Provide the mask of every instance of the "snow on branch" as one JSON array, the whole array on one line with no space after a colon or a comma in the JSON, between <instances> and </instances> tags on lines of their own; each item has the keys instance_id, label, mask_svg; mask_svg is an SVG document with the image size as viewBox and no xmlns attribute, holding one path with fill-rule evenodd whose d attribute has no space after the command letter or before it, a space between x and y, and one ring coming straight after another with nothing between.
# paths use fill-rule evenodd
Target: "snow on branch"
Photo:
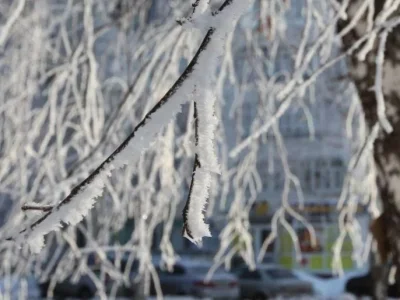
<instances>
[{"instance_id":1,"label":"snow on branch","mask_svg":"<svg viewBox=\"0 0 400 300\"><path fill-rule=\"evenodd\" d=\"M376 96L377 102L377 111L378 119L381 124L382 128L388 133L392 133L393 129L386 115L385 110L385 104L383 92L382 85L383 70L382 69L384 61L384 53L386 46L386 42L388 34L387 29L381 33L379 44L378 51L376 58L376 67L375 84L374 88Z\"/></svg>"},{"instance_id":2,"label":"snow on branch","mask_svg":"<svg viewBox=\"0 0 400 300\"><path fill-rule=\"evenodd\" d=\"M13 25L15 24L22 13L25 6L25 4L26 0L20 0L18 3L16 8L7 21L2 27L0 31L0 48L4 48L3 47L7 39Z\"/></svg>"},{"instance_id":3,"label":"snow on branch","mask_svg":"<svg viewBox=\"0 0 400 300\"><path fill-rule=\"evenodd\" d=\"M50 209L43 210L44 214L14 236L7 239L20 244L27 243L32 252L39 252L44 244L44 235L52 231L58 230L65 224L75 225L82 220L93 206L96 198L102 195L106 179L111 176L111 172L128 164L133 164L138 161L143 151L149 148L157 135L170 123L181 109L182 105L190 99L190 95L194 95L197 102L200 122L205 122L199 128L199 139L197 160L202 164L202 170L194 175L195 179L194 190L196 197L192 197L192 201L187 216L190 220L186 223L187 234L192 236L194 242L199 242L203 236L209 235L208 227L202 219L202 201L196 198L207 198L210 176L209 172L217 170L217 165L212 142L215 119L210 113L215 99L210 91L212 80L219 58L223 53L223 48L226 37L233 29L239 17L249 5L250 1L238 0L226 0L221 6L217 12L209 13L203 4L198 6L202 8L201 12L196 10L196 20L203 19L198 24L208 24L207 32L192 60L179 78L155 106L151 109L128 137L85 179L71 191L67 197Z\"/></svg>"},{"instance_id":4,"label":"snow on branch","mask_svg":"<svg viewBox=\"0 0 400 300\"><path fill-rule=\"evenodd\" d=\"M201 172L197 172L197 169L201 167L198 155L199 154L195 153L193 170L192 177L187 200L182 214L183 218L183 230L182 235L187 238L193 242L197 241L193 238L193 234L189 224L193 219L189 217L190 208L197 210L197 213L203 211L205 202L204 199L207 195L203 195L202 204L198 200L196 204L201 204L199 205L193 205L192 202L193 195L193 191L195 188L197 193L198 186L197 183L201 180L203 184L209 185L209 182L205 182L208 178L205 173L201 177ZM194 227L200 230L200 235L205 236L211 236L208 226L204 223L204 219L200 219L200 223L199 221ZM194 104L194 110L195 132L195 142L196 148L198 145L198 119L197 106L195 101ZM196 189L194 185L196 181ZM195 208L192 207L195 206Z\"/></svg>"},{"instance_id":5,"label":"snow on branch","mask_svg":"<svg viewBox=\"0 0 400 300\"><path fill-rule=\"evenodd\" d=\"M191 183L187 201L183 211L183 236L187 238L195 244L200 244L203 236L211 236L208 225L204 223L204 214L203 214L208 196L208 191L210 187L212 172L219 173L219 169L213 143L215 129L217 121L213 111L213 106L215 99L211 93L205 93L206 97L198 102L194 101L195 140L196 150Z\"/></svg>"}]
</instances>

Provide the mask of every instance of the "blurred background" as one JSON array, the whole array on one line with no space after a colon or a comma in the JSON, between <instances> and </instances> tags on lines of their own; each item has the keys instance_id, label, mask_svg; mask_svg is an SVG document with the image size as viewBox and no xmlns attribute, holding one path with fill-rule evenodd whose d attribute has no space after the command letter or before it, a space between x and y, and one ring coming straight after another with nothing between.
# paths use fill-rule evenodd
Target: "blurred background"
<instances>
[{"instance_id":1,"label":"blurred background","mask_svg":"<svg viewBox=\"0 0 400 300\"><path fill-rule=\"evenodd\" d=\"M215 135L221 174L213 177L205 214L212 235L199 247L182 237L182 211L189 192L194 156L193 103L189 101L175 120L161 130L158 139L139 161L113 173L106 181L105 190L87 217L76 226L67 226L46 236L44 249L38 255L5 239L44 214L39 210L20 210L23 205L55 205L96 168L128 135L179 77L200 45L204 32L187 30L175 21L192 13L191 0L2 0L0 6L0 299L123 297L140 299L161 294L208 298L257 299L279 296L304 296L338 299L347 293L372 295L370 270L373 246L369 223L381 212L369 130L354 82L350 76L337 23L348 3L332 0L254 0L227 39L224 53L215 69L216 114L219 122ZM210 0L211 10L216 10L224 1ZM395 296L395 288L389 286L390 293Z\"/></svg>"}]
</instances>

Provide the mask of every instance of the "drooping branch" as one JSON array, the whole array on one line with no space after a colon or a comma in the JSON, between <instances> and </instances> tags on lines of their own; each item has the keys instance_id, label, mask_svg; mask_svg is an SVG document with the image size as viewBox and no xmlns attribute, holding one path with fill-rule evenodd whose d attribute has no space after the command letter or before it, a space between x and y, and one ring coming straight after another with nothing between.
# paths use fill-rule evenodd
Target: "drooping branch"
<instances>
[{"instance_id":1,"label":"drooping branch","mask_svg":"<svg viewBox=\"0 0 400 300\"><path fill-rule=\"evenodd\" d=\"M72 189L68 196L32 224L20 231L18 236L7 239L23 243L28 236L28 243L33 251L39 251L44 244L43 236L52 230L56 230L61 226L61 222L73 225L81 221L94 204L96 198L102 194L105 179L111 175L111 171L139 159L142 151L149 147L155 135L179 112L181 105L187 101L187 94L191 92L195 83L203 76L209 76L207 72L211 61L211 69L216 68L215 64L221 52L223 38L232 30L232 26L237 20L240 14L248 5L248 1L232 1L226 0L216 14L211 14L215 17L223 19L225 24L221 28L211 27L208 30L192 60L179 78L155 106L151 109L128 137L85 179L78 185ZM212 47L209 46L217 30L219 35ZM204 53L210 48L207 54Z\"/></svg>"},{"instance_id":2,"label":"drooping branch","mask_svg":"<svg viewBox=\"0 0 400 300\"><path fill-rule=\"evenodd\" d=\"M0 31L0 48L4 48L3 47L13 25L15 24L22 13L25 6L26 0L19 0L16 8L7 21L2 27Z\"/></svg>"},{"instance_id":3,"label":"drooping branch","mask_svg":"<svg viewBox=\"0 0 400 300\"><path fill-rule=\"evenodd\" d=\"M182 212L183 222L183 229L182 234L184 237L188 237L189 239L193 239L193 238L188 222L188 214L192 196L196 170L201 167L200 161L199 160L198 153L195 153L193 168L191 181L188 195L184 208ZM199 120L198 119L197 106L195 101L194 104L194 110L195 142L195 146L198 146L198 142L199 138L198 133L198 124Z\"/></svg>"}]
</instances>

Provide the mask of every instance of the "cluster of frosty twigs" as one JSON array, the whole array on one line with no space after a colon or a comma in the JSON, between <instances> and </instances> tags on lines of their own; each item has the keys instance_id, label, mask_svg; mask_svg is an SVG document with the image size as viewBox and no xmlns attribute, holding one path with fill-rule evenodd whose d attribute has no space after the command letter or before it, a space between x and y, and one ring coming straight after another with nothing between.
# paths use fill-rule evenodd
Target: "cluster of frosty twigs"
<instances>
[{"instance_id":1,"label":"cluster of frosty twigs","mask_svg":"<svg viewBox=\"0 0 400 300\"><path fill-rule=\"evenodd\" d=\"M369 130L365 123L364 116L360 109L360 104L357 96L353 97L346 121L346 132L349 139L356 137L357 144L355 148L354 155L349 162L348 171L342 192L338 202L338 207L341 211L339 222L341 234L334 247L335 258L334 265L341 272L340 250L346 235L351 238L354 248L353 258L360 265L366 263L373 245L370 233L365 240L361 238L361 227L355 215L359 204L366 205L372 218L380 216L380 209L378 191L376 185L376 174L372 152L374 143L380 132L391 133L393 129L386 115L393 114L392 110L386 108L383 93L383 88L385 84L387 89L396 89L388 79L392 75L386 74L386 79L383 74L384 56L388 34L400 23L400 18L396 14L400 5L400 1L387 1L379 13L374 18L374 1L366 1L348 17L353 21L339 33L341 37L351 30L361 30L359 33L364 44L358 43L355 49L358 60L365 61L369 52L376 50L375 63L376 67L374 84L371 88L375 93L377 104L377 122ZM356 129L352 128L353 123L359 124ZM344 219L352 221L345 223ZM362 70L359 75L363 76ZM393 274L394 268L390 273Z\"/></svg>"},{"instance_id":2,"label":"cluster of frosty twigs","mask_svg":"<svg viewBox=\"0 0 400 300\"><path fill-rule=\"evenodd\" d=\"M316 133L329 133L329 126L333 127L339 123L328 123L314 122L312 112L318 112L318 105L326 100L335 102L336 108L344 112L344 117L339 121L343 139L349 139L353 156L349 161L348 171L338 203L340 233L332 250L334 255L332 266L333 270L339 273L343 272L341 257L342 246L346 237L350 237L353 244L353 258L360 266L367 261L371 243L371 235L365 236L360 223L355 216L359 204L367 205L374 216L378 215L377 202L377 193L371 146L380 128L390 133L391 127L387 120L382 90L382 72L383 56L387 35L400 21L391 14L399 8L400 1L387 1L382 11L373 20L374 1L364 1L351 16L345 14L350 1L318 1L308 0L302 2L302 24L291 23L291 16L286 17L285 13L290 11L290 1L272 1L260 5L260 16L272 18L269 30L273 30L274 39L267 44L270 56L265 64L270 73L266 77L265 70L260 65L264 58L261 50L265 45L260 44L257 35L246 32L248 56L245 58L249 66L242 74L242 78L236 78L231 82L235 85L234 102L231 108L230 117L239 115L245 104L244 95L247 90L255 90L259 95L259 114L255 117L249 135L242 135L242 140L221 159L225 162L235 158L237 163L235 170L223 170L223 180L231 182L236 192L229 213L231 220L220 235L221 244L216 259L216 267L224 262L229 266L230 258L239 253L248 262L254 261L253 241L248 224L248 216L251 207L261 191L263 182L257 167L261 145L268 139L268 166L274 166L277 156L283 169L284 179L281 206L272 218L271 233L264 242L258 255L258 261L262 261L267 248L279 234L280 226L289 232L294 243L297 259L301 258L299 242L294 229L285 218L288 215L303 224L309 231L313 241L315 237L314 231L310 223L295 212L288 201L289 192L294 188L301 207L304 198L301 185L289 162L288 143L277 124L282 117L293 109L301 111L307 124L311 142L316 139ZM350 54L357 53L362 61L375 44L378 44L378 55L376 59L376 80L373 88L378 99L377 112L379 121L371 132L367 130L359 100L351 83L340 79L348 72L344 61ZM341 52L339 48L341 37L361 22L366 22L367 29L348 51ZM296 49L287 63L290 67L286 73L274 72L273 62L279 59L279 48L281 44L290 46ZM223 60L220 83L229 77L230 69L235 69L233 57L227 57ZM337 22L342 19L351 18L349 25L337 33ZM245 131L242 124L238 122L237 129L239 133ZM300 41L292 38L298 32L301 27ZM237 247L237 236L240 237L242 247ZM250 200L243 191L250 190ZM295 6L295 1L291 1L291 6Z\"/></svg>"},{"instance_id":3,"label":"cluster of frosty twigs","mask_svg":"<svg viewBox=\"0 0 400 300\"><path fill-rule=\"evenodd\" d=\"M224 39L232 29L240 15L248 5L248 1L234 1L226 0L217 12L208 11L206 1L201 1L201 8L195 9L191 24L207 32L198 50L186 69L172 87L150 111L123 143L84 180L72 190L66 198L52 208L46 208L41 216L26 228L20 231L18 235L10 238L20 244L28 243L32 251L37 252L44 246L44 235L55 230L59 230L63 223L73 225L79 223L93 206L96 198L100 196L107 178L114 169L118 169L127 164L132 164L138 160L142 152L150 146L156 134L167 125L180 110L181 105L190 99L192 93L198 106L198 119L200 120L196 137L198 141L196 164L200 161L201 167L194 176L194 187L196 195L191 195L188 207L185 211L185 235L195 242L200 242L203 236L209 235L208 227L204 224L203 211L210 179L208 173L216 170L216 162L212 142L213 129L215 125L213 110L214 96L210 93L211 85L210 75L215 71L218 57L222 55Z\"/></svg>"},{"instance_id":4,"label":"cluster of frosty twigs","mask_svg":"<svg viewBox=\"0 0 400 300\"><path fill-rule=\"evenodd\" d=\"M85 272L95 279L100 292L103 284L83 263L89 251L97 252L104 258L112 230L118 231L126 218L134 216L137 221L136 228L128 243L131 252L142 260L154 275L149 257L152 233L159 219L166 220L161 247L163 254L173 255L173 247L169 238L181 186L174 170L173 149L177 145L180 158L191 152L187 146L192 129L187 125L187 135L178 136L172 123L162 130L180 109L179 101L196 100L197 108L207 102L206 115L197 117L205 132L215 126L211 112L214 98L208 85L215 66L209 61L208 54L214 50L213 45L222 46L219 37L224 31L219 21L236 17L233 6L245 5L239 1L225 1L226 10L210 18L204 0L195 2L197 8L189 19L180 20L181 28L169 21L158 28L159 34L151 31L118 39L106 53L95 60L94 40L104 37L106 45L114 26L125 31L133 11L120 15L118 19L97 29L90 12L92 6L99 5L89 0L74 4L70 1L52 16L51 28L60 27L59 40L53 43L46 40L46 26L40 23L46 8L42 5L29 21L21 11L26 1L20 0L0 33L0 45L9 35L16 44L21 37L21 45L6 52L0 60L4 69L11 68L11 76L0 83L5 92L0 107L2 134L2 146L9 159L0 152L0 191L23 197L22 203L30 203L44 195L44 203L53 203L83 178L88 169L94 169L96 164L87 158L97 156L97 151L110 152L116 143L122 139L126 125L138 124L145 112L150 111L154 98L160 98L172 83L168 79L175 76L171 65L179 65L179 59L196 44L181 33L181 29L200 28L205 34L213 24L216 29L206 49L197 54L199 61L182 80L183 84L167 102L174 105L167 115L153 115L149 121L135 135L114 161L108 163L102 167L119 167L128 162L124 174L122 169L112 177L95 174L89 186L81 186L89 193L100 194L104 183L109 201L98 201L100 215L86 215L87 224L77 224L76 228L89 241L84 250L78 249L75 239L76 233L71 225L55 235L49 235L48 245L59 244L43 277L47 276L66 246L71 249L63 259L58 270L62 270L72 258L80 257L79 268L71 270L76 277ZM303 194L290 163L289 145L275 124L295 105L303 113L312 140L320 128L314 124L311 112L327 93L333 98L342 93L342 86L332 89L329 85L338 73L331 72L351 52L367 53L375 41L380 40L380 54L377 61L376 93L380 93L384 39L381 30L389 31L399 20L387 19L400 1L389 1L377 22L372 22L373 0L364 1L350 26L338 34L335 30L338 19L345 18L345 9L349 2L306 0L303 11L304 21L299 41L293 46L287 34L295 29L284 16L297 1L261 1L260 17L273 38L269 45L270 57L266 60L263 54L263 45L248 31L244 32L246 48L255 51L246 53L247 69L241 74L237 74L234 42L231 35L227 41L230 46L223 57L217 84L218 97L222 99L226 80L233 85L233 104L215 107L219 120L226 111L230 118L236 121L242 116L243 94L250 89L260 94L259 110L251 125L250 133L245 132L241 122L234 123L239 144L232 149L223 143L221 168L222 186L220 208L224 207L231 188L235 191L227 225L221 235L221 246L215 261L227 263L238 251L250 265L254 262L253 242L249 224L249 210L263 184L257 165L261 142L277 140L276 147L269 147L267 156L273 173L274 155L285 170L281 206L273 217L272 232L263 245L263 250L278 236L280 225L290 232L297 246L296 234L286 219L287 215L302 220L291 208L287 200L288 190L294 186L300 202ZM348 113L346 125L348 135L356 144L357 158L352 161L340 203L347 207L340 216L342 233L335 248L335 264L340 270L340 248L345 236L349 235L360 246L358 221L344 224L344 216L355 213L356 191L374 208L376 192L369 148L376 134L368 133L365 126L354 127L362 117L358 99L353 96L350 107L338 100ZM34 247L37 236L40 245L42 236L61 221L77 222L82 216L81 212L93 205L79 199L87 196L76 189L68 201L43 208L37 220L39 226L31 227L29 222L25 232L12 234L12 238L24 242L26 236ZM202 210L207 192L205 187L198 202L198 192L191 192L187 200L193 209L185 209L185 234L194 241L199 233L208 234L208 228L202 221ZM124 76L96 77L102 57L111 53L118 57L109 69L132 65L132 61L123 57L142 59L147 62L134 73L132 85L125 83ZM368 31L346 54L336 51L337 40L348 30L356 26L361 16L368 12ZM197 169L192 178L199 176L193 183L208 183L210 173L217 171L202 159L212 143L202 144L200 133L195 151L204 170ZM290 44L296 50L288 63L293 67L291 72L276 73L272 62L278 57L280 44ZM157 131L162 133L160 150L156 154L162 159L139 159L139 154ZM89 38L69 37L68 15L84 11L84 24L78 24ZM33 110L37 96L36 91L47 84L48 102L38 111ZM79 159L70 170L65 170L63 160L71 148L78 153ZM151 197L159 170L163 192L156 195L157 201ZM123 101L117 105L108 107L114 97L115 87L122 92ZM11 216L7 228L19 229L23 218ZM118 278L117 270L104 260L104 265L113 278ZM380 124L385 125L385 106L379 105ZM53 285L70 271L65 269L51 279ZM91 224L95 221L106 225L97 233ZM138 46L127 42L140 40L143 35L148 43ZM138 184L132 187L130 174L138 175ZM216 139L223 137L227 129L220 126ZM86 84L79 84L80 74L88 79ZM76 130L73 140L68 138L68 130ZM366 171L354 172L360 164L366 166ZM58 44L66 53L64 58L57 50ZM49 60L53 65L47 69L42 65ZM137 47L137 54L123 52ZM146 1L135 1L142 8L146 6ZM244 247L236 247L237 236ZM35 75L43 70L44 74L37 80ZM14 248L5 248L10 257ZM132 244L139 240L140 250ZM138 20L147 13L138 13ZM110 109L111 115L101 114ZM53 63L61 56L60 64ZM158 112L166 112L164 105ZM359 258L365 259L366 250ZM28 37L25 28L31 28ZM114 250L126 248L118 245ZM12 62L11 67L3 62ZM263 251L257 256L262 259ZM41 167L28 169L33 165ZM304 101L306 95L310 101Z\"/></svg>"},{"instance_id":5,"label":"cluster of frosty twigs","mask_svg":"<svg viewBox=\"0 0 400 300\"><path fill-rule=\"evenodd\" d=\"M1 129L0 136L0 209L3 215L6 207L6 220L0 220L0 243L1 263L10 267L1 269L0 276L8 277L14 274L33 274L42 280L51 280L49 294L57 282L72 274L75 279L86 274L95 279L100 294L104 290L105 278L94 273L85 265L90 253L103 258L100 263L105 272L113 278L116 287L127 275L119 276L120 271L105 259L107 251L128 253L130 260L137 259L143 264L143 273L153 270L149 256L156 226L161 223L163 227L160 247L164 261L171 263L175 255L171 240L171 231L179 202L183 199L182 186L188 180L192 126L189 122L182 128L177 121L171 123L160 133L156 146L146 151L137 164L129 164L111 177L104 178L105 188L101 199L81 223L47 235L46 246L39 255L30 255L28 250L5 238L18 236L19 230L30 225L58 203L101 162L105 154L111 153L124 138L171 86L182 71L177 68L183 58L190 60L197 50L202 29L191 31L176 25L175 15L188 15L190 3L183 1L182 6L172 8L164 3L156 10L148 5L149 1L124 2L123 7L109 9L97 1L86 0L81 2L35 3L25 7L23 14L17 14L15 2L0 7L2 15L19 19L2 28L7 42L0 58L1 69L10 71L1 75L0 114ZM115 235L134 219L134 228L125 241L115 241ZM150 22L146 18L150 7L153 11ZM80 236L84 238L85 244L79 244ZM184 112L178 119L187 117ZM84 19L79 15L84 10ZM132 30L133 19L136 27ZM111 242L116 247L108 247Z\"/></svg>"}]
</instances>

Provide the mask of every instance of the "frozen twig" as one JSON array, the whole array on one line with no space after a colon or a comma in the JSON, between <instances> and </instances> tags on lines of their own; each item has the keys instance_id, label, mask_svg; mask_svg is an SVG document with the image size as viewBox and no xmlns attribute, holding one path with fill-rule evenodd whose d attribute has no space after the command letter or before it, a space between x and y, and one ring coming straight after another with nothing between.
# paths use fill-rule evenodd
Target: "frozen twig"
<instances>
[{"instance_id":1,"label":"frozen twig","mask_svg":"<svg viewBox=\"0 0 400 300\"><path fill-rule=\"evenodd\" d=\"M201 75L208 74L210 70L214 70L217 59L222 51L222 40L231 30L241 12L249 3L226 1L221 7L218 14L214 14L215 19L224 19L229 15L232 19L222 28L209 28L197 52L185 70L179 78L164 96L147 114L120 146L107 157L90 175L71 191L67 197L45 214L26 228L20 231L18 237L10 237L11 240L15 239L21 244L28 237L28 243L33 251L39 251L44 243L43 236L51 231L60 229L61 222L74 225L81 221L94 204L96 198L102 194L105 179L110 176L112 170L120 168L128 163L139 159L142 151L149 147L154 137L179 111L181 105L187 101L187 94L197 85L202 85ZM219 38L212 44L212 38L216 31ZM206 55L202 54L211 48ZM226 12L225 8L233 8ZM211 134L205 129L205 134ZM215 166L212 161L210 167Z\"/></svg>"},{"instance_id":2,"label":"frozen twig","mask_svg":"<svg viewBox=\"0 0 400 300\"><path fill-rule=\"evenodd\" d=\"M384 54L386 46L386 42L388 34L388 30L384 30L381 34L380 37L378 49L378 53L376 59L376 65L375 84L374 88L376 96L377 104L377 109L378 119L382 127L387 133L392 133L393 129L391 125L386 116L385 109L385 102L382 89L382 69L384 61Z\"/></svg>"},{"instance_id":3,"label":"frozen twig","mask_svg":"<svg viewBox=\"0 0 400 300\"><path fill-rule=\"evenodd\" d=\"M26 0L19 0L15 9L4 25L2 25L0 32L0 48L3 48L8 36L10 35L10 29L11 31L13 25L17 22L25 6Z\"/></svg>"}]
</instances>

